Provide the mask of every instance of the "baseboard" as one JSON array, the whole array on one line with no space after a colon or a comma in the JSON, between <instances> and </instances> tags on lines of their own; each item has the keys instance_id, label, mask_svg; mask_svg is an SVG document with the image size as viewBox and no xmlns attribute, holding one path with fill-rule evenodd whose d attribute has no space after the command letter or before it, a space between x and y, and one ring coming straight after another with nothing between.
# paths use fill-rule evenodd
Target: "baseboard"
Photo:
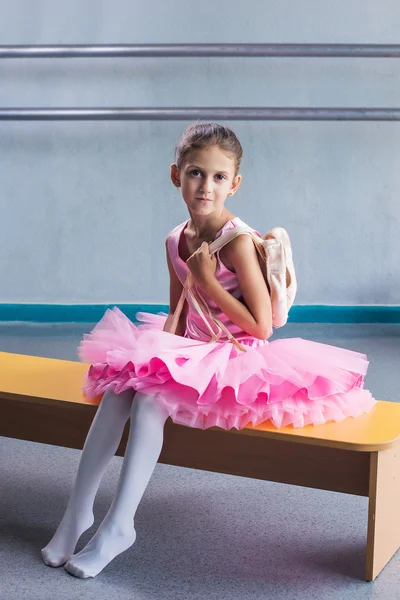
<instances>
[{"instance_id":1,"label":"baseboard","mask_svg":"<svg viewBox=\"0 0 400 600\"><path fill-rule=\"evenodd\" d=\"M48 323L71 322L83 322L92 323L97 322L108 308L118 306L130 319L134 320L136 313L141 311L153 313L168 312L168 305L160 304L118 304L0 304L0 322L25 322ZM289 322L334 323L400 323L400 306L372 305L345 306L329 305L297 305L292 307L289 317Z\"/></svg>"}]
</instances>

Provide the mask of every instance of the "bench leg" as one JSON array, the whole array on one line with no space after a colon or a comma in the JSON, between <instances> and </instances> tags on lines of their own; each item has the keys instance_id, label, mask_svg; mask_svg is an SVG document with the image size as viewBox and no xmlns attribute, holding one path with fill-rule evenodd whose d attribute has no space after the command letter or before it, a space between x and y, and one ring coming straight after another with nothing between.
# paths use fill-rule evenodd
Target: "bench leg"
<instances>
[{"instance_id":1,"label":"bench leg","mask_svg":"<svg viewBox=\"0 0 400 600\"><path fill-rule=\"evenodd\" d=\"M400 547L400 442L393 447L377 452L372 452L370 456L370 475L369 498L368 527L367 548L366 581L373 581Z\"/></svg>"}]
</instances>

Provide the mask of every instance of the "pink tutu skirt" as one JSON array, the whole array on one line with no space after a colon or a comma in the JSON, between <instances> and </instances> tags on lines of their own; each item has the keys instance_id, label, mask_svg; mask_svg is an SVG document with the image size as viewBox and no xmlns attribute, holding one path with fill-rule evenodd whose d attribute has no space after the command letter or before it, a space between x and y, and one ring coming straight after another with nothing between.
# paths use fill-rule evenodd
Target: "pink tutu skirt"
<instances>
[{"instance_id":1,"label":"pink tutu skirt","mask_svg":"<svg viewBox=\"0 0 400 600\"><path fill-rule=\"evenodd\" d=\"M363 389L363 382L368 366L366 356L356 352L299 338L281 339L270 342L251 338L240 340L247 350L243 353L227 340L210 343L174 335L163 331L166 316L138 312L137 318L142 322L137 327L118 308L106 312L90 334L85 335L78 349L80 359L91 364L86 376L84 391L88 398L94 398L110 389L117 393L132 389L154 396L155 400L163 404L174 422L188 426L204 429L215 426L226 429L241 429L249 424L256 425L269 419L278 429L290 425L300 427L310 424L317 425L332 421L338 421L370 411L376 402L369 391Z\"/></svg>"}]
</instances>

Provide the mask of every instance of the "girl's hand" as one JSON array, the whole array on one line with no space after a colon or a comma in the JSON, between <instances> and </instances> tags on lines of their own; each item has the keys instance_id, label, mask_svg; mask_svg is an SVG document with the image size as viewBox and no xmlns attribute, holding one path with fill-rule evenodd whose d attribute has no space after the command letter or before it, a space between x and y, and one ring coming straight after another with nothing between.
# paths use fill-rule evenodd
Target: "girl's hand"
<instances>
[{"instance_id":1,"label":"girl's hand","mask_svg":"<svg viewBox=\"0 0 400 600\"><path fill-rule=\"evenodd\" d=\"M196 282L201 286L210 281L214 276L216 268L216 259L215 255L210 255L209 250L209 246L207 242L203 242L201 246L190 256L186 263Z\"/></svg>"}]
</instances>

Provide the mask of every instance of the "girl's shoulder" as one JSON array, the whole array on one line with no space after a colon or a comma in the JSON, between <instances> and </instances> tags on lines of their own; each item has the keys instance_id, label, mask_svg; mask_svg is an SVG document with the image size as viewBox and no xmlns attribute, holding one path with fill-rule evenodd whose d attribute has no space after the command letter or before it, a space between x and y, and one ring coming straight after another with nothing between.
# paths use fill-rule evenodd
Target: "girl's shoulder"
<instances>
[{"instance_id":1,"label":"girl's shoulder","mask_svg":"<svg viewBox=\"0 0 400 600\"><path fill-rule=\"evenodd\" d=\"M245 227L251 229L253 233L260 236L261 237L259 232L253 227L244 222L240 217L236 216L226 223L219 233L218 237L224 233L234 228L243 227Z\"/></svg>"},{"instance_id":2,"label":"girl's shoulder","mask_svg":"<svg viewBox=\"0 0 400 600\"><path fill-rule=\"evenodd\" d=\"M187 220L177 225L171 230L169 232L166 237L167 240L176 236L180 234L182 230L187 223L188 222Z\"/></svg>"},{"instance_id":3,"label":"girl's shoulder","mask_svg":"<svg viewBox=\"0 0 400 600\"><path fill-rule=\"evenodd\" d=\"M180 237L183 230L188 221L185 221L176 226L171 230L169 232L166 237L166 246L170 257L173 261L179 257L179 247Z\"/></svg>"}]
</instances>

